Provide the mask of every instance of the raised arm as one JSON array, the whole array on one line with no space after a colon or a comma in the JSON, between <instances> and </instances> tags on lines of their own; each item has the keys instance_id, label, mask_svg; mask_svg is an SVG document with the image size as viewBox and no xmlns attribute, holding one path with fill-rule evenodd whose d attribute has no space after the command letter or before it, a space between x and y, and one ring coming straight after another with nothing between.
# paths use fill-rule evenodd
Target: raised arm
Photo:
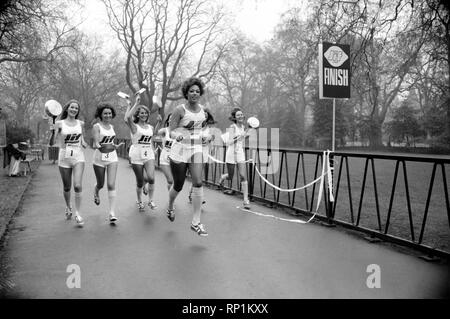
<instances>
[{"instance_id":1,"label":"raised arm","mask_svg":"<svg viewBox=\"0 0 450 319\"><path fill-rule=\"evenodd\" d=\"M131 107L131 102L128 97L127 99L127 103L128 103L127 109L125 113L124 120L127 125L131 129L132 133L135 133L136 129L135 125L133 121L133 115L135 112L140 102L140 96L138 95L135 100L135 104L132 106Z\"/></svg>"}]
</instances>

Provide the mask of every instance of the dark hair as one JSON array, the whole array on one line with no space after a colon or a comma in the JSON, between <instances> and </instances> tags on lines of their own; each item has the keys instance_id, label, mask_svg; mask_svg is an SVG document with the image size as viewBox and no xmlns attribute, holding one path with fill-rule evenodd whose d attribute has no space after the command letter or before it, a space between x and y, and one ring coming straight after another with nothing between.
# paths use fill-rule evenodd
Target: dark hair
<instances>
[{"instance_id":1,"label":"dark hair","mask_svg":"<svg viewBox=\"0 0 450 319\"><path fill-rule=\"evenodd\" d=\"M141 104L141 105L138 106L137 109L133 115L133 122L138 124L139 120L138 116L141 109L141 108L146 110L148 112L148 116L146 122L147 123L149 123L150 119L150 111L146 106Z\"/></svg>"},{"instance_id":2,"label":"dark hair","mask_svg":"<svg viewBox=\"0 0 450 319\"><path fill-rule=\"evenodd\" d=\"M63 110L60 116L60 120L63 120L67 118L68 114L68 106L69 108L70 104L75 103L78 105L78 112L76 116L75 115L75 119L78 119L78 117L80 113L81 107L80 103L76 100L75 99L71 99L64 105Z\"/></svg>"},{"instance_id":3,"label":"dark hair","mask_svg":"<svg viewBox=\"0 0 450 319\"><path fill-rule=\"evenodd\" d=\"M239 107L234 107L231 112L231 117L230 115L229 120L234 122L235 123L236 123L236 119L235 114L239 111L243 112L241 111L243 110Z\"/></svg>"},{"instance_id":4,"label":"dark hair","mask_svg":"<svg viewBox=\"0 0 450 319\"><path fill-rule=\"evenodd\" d=\"M172 115L172 113L169 113L167 116L167 117L164 123L164 127L168 127L169 126L169 122Z\"/></svg>"},{"instance_id":5,"label":"dark hair","mask_svg":"<svg viewBox=\"0 0 450 319\"><path fill-rule=\"evenodd\" d=\"M99 119L102 120L102 113L104 109L110 109L112 113L112 118L115 118L116 114L115 110L111 104L107 102L100 102L97 107L94 117Z\"/></svg>"},{"instance_id":6,"label":"dark hair","mask_svg":"<svg viewBox=\"0 0 450 319\"><path fill-rule=\"evenodd\" d=\"M183 95L186 100L187 98L187 94L189 90L193 85L197 85L199 87L200 91L200 95L201 97L204 93L204 84L199 78L195 77L191 77L183 82L181 90Z\"/></svg>"},{"instance_id":7,"label":"dark hair","mask_svg":"<svg viewBox=\"0 0 450 319\"><path fill-rule=\"evenodd\" d=\"M216 124L217 122L216 120L215 122L213 115L209 112L211 111L205 110L206 116L206 124L209 125Z\"/></svg>"}]
</instances>

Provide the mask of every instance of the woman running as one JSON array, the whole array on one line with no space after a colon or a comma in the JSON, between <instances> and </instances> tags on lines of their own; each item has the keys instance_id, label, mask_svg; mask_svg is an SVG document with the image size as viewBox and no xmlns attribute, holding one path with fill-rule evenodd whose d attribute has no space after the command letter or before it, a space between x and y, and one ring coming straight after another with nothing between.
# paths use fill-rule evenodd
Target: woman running
<instances>
[{"instance_id":1,"label":"woman running","mask_svg":"<svg viewBox=\"0 0 450 319\"><path fill-rule=\"evenodd\" d=\"M150 112L148 108L144 105L139 105L140 97L139 94L136 98L134 106L131 108L131 103L127 98L128 104L124 119L131 132L131 138L132 144L129 151L130 160L136 179L136 185L137 205L140 212L146 209L142 201L142 192L145 181L144 170L147 174L149 186L148 187L148 196L149 200L148 205L152 210L157 208L157 206L153 200L154 188L155 178L154 180L155 166L155 153L152 143L152 139L154 131L152 126L149 124ZM161 118L159 114L156 128L160 125Z\"/></svg>"},{"instance_id":2,"label":"woman running","mask_svg":"<svg viewBox=\"0 0 450 319\"><path fill-rule=\"evenodd\" d=\"M93 157L93 166L96 178L96 184L94 190L94 201L96 205L100 205L99 191L103 188L105 180L105 175L107 175L107 184L109 203L109 221L114 224L117 220L115 213L115 209L116 189L115 189L118 160L116 149L121 146L123 142L117 145L114 144L115 132L111 121L116 115L115 109L108 103L101 102L97 107L95 117L99 122L93 125L92 132L94 141L93 144L93 148L95 149Z\"/></svg>"},{"instance_id":3,"label":"woman running","mask_svg":"<svg viewBox=\"0 0 450 319\"><path fill-rule=\"evenodd\" d=\"M204 162L203 165L203 169L205 168L205 164L207 163L209 159L210 149L210 145L213 140L214 142L215 136L210 130L217 122L214 119L214 118L210 112L210 111L205 109L205 112L207 117L206 121L206 125L204 129L204 133L211 135L211 138L208 143L204 143L202 144L203 148L203 158ZM188 198L189 199L189 203L192 203L192 197L193 185L191 182L191 185ZM206 203L206 199L202 199L202 204Z\"/></svg>"},{"instance_id":4,"label":"woman running","mask_svg":"<svg viewBox=\"0 0 450 319\"><path fill-rule=\"evenodd\" d=\"M230 120L233 122L228 130L229 134L229 143L227 143L226 157L227 173L222 175L219 181L220 188L223 188L223 184L225 180L231 181L233 178L235 166L237 164L240 180L244 200L243 205L245 209L250 209L250 203L248 197L248 187L244 146L244 139L249 136L244 123L245 119L243 112L238 106L232 109Z\"/></svg>"},{"instance_id":5,"label":"woman running","mask_svg":"<svg viewBox=\"0 0 450 319\"><path fill-rule=\"evenodd\" d=\"M65 105L58 121L55 122L56 139L59 143L58 165L63 184L63 193L66 205L65 214L67 219L71 219L73 214L71 202L71 197L72 177L73 175L73 185L75 196L75 219L78 226L84 226L84 221L80 214L82 198L82 180L85 164L85 157L82 148L86 148L87 144L84 139L84 122L77 119L80 112L80 103L76 100L70 100Z\"/></svg>"},{"instance_id":6,"label":"woman running","mask_svg":"<svg viewBox=\"0 0 450 319\"><path fill-rule=\"evenodd\" d=\"M171 170L169 157L171 148L173 141L174 140L170 137L169 128L168 129L170 118L173 113L169 113L165 122L164 123L164 127L159 130L157 135L161 136L162 140L162 149L160 155L160 168L165 176L167 183L167 188L169 191L173 184L173 179Z\"/></svg>"},{"instance_id":7,"label":"woman running","mask_svg":"<svg viewBox=\"0 0 450 319\"><path fill-rule=\"evenodd\" d=\"M170 119L169 126L171 137L175 140L171 147L170 158L170 162L172 174L174 181L173 187L169 190L169 202L167 212L168 219L173 222L175 218L174 207L174 202L177 196L183 187L186 176L187 169L189 168L191 174L193 187L192 196L193 215L191 225L191 229L201 236L208 236L205 226L201 222L201 208L203 197L202 175L203 167L203 149L202 144L210 141L212 137L202 130L206 124L206 114L203 106L199 104L199 100L204 92L204 84L200 79L193 77L183 82L181 90L183 95L187 102L176 107Z\"/></svg>"}]
</instances>

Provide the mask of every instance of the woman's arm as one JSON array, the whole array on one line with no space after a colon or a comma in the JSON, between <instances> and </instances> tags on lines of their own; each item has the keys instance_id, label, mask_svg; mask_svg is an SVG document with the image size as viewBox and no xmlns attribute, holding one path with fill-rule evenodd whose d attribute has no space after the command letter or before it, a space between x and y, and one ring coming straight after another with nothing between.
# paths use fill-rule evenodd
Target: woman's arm
<instances>
[{"instance_id":1,"label":"woman's arm","mask_svg":"<svg viewBox=\"0 0 450 319\"><path fill-rule=\"evenodd\" d=\"M179 128L179 123L181 119L184 114L182 108L178 107L177 107L170 118L169 125L170 138L174 139L179 142L180 141L184 138L184 136L183 132L184 128Z\"/></svg>"},{"instance_id":2,"label":"woman's arm","mask_svg":"<svg viewBox=\"0 0 450 319\"><path fill-rule=\"evenodd\" d=\"M100 148L102 146L98 143L100 142L99 139L100 130L98 126L99 125L94 124L92 128L93 143L93 148L96 149Z\"/></svg>"},{"instance_id":3,"label":"woman's arm","mask_svg":"<svg viewBox=\"0 0 450 319\"><path fill-rule=\"evenodd\" d=\"M88 144L85 142L84 138L85 134L84 121L80 121L80 123L82 130L81 140L81 144L83 148L87 148Z\"/></svg>"},{"instance_id":4,"label":"woman's arm","mask_svg":"<svg viewBox=\"0 0 450 319\"><path fill-rule=\"evenodd\" d=\"M128 104L127 109L125 113L124 120L127 125L130 129L133 134L137 131L136 130L135 124L133 121L133 115L140 102L140 97L139 94L136 98L135 103L131 108L131 102L127 97L127 102Z\"/></svg>"}]
</instances>

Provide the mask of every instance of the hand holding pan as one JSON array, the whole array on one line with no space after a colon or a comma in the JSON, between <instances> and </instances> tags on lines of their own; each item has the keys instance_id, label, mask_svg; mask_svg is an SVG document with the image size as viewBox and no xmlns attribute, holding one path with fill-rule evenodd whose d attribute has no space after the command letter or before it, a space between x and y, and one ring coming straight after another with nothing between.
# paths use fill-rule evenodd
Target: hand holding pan
<instances>
[{"instance_id":1,"label":"hand holding pan","mask_svg":"<svg viewBox=\"0 0 450 319\"><path fill-rule=\"evenodd\" d=\"M45 112L48 116L52 118L52 123L54 126L56 117L60 115L62 111L62 107L60 103L58 101L54 100L48 100L45 104ZM49 145L53 145L54 143L55 130L51 128L51 135L49 141Z\"/></svg>"}]
</instances>

